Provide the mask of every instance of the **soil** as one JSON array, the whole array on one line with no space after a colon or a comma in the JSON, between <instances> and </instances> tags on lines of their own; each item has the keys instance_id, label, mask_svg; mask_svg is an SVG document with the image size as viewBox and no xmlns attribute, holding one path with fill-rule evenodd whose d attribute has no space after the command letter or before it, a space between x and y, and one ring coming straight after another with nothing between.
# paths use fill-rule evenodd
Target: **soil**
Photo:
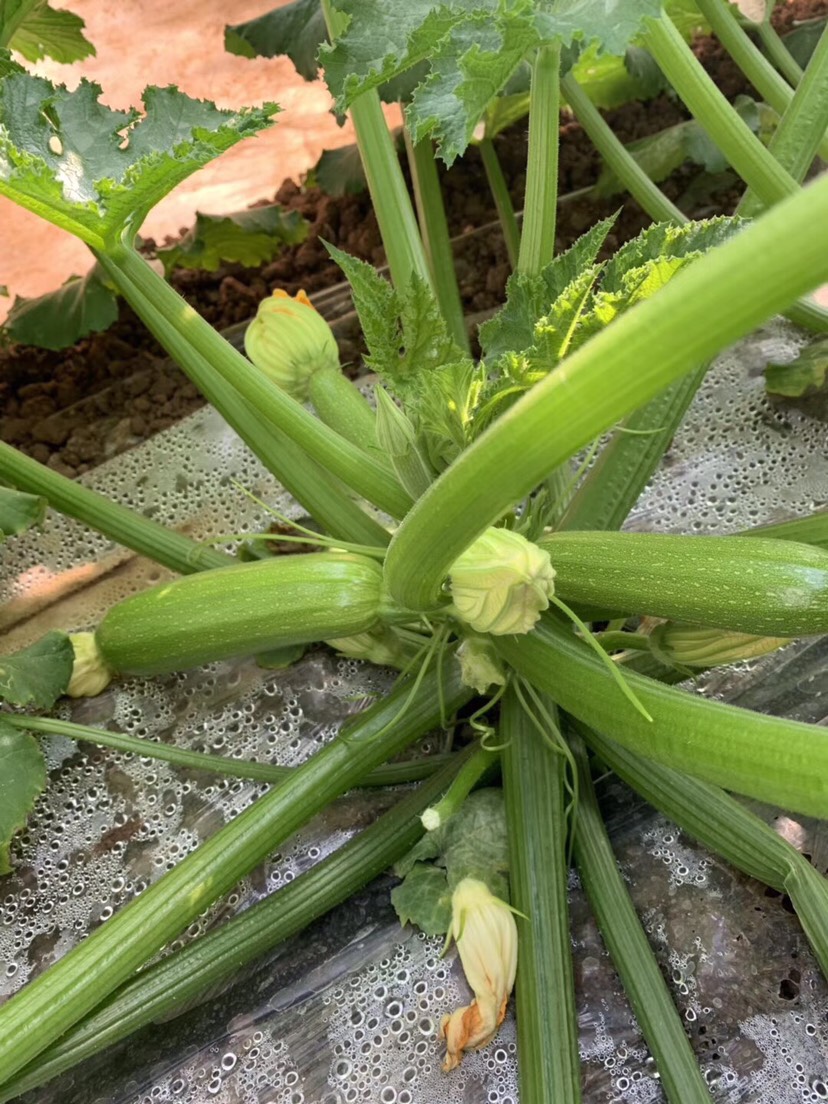
<instances>
[{"instance_id":1,"label":"soil","mask_svg":"<svg viewBox=\"0 0 828 1104\"><path fill-rule=\"evenodd\" d=\"M127 305L121 304L118 321L109 329L58 353L19 345L0 352L0 438L65 475L76 476L191 413L203 402L192 383L171 363ZM274 261L255 270L229 263L216 272L176 270L171 283L210 323L222 330L251 318L259 301L279 286L293 294L302 287L312 296L341 282L341 275L321 243L324 239L365 260L381 264L385 257L367 193L336 198L286 179L274 197L263 199L300 212L311 224L305 242L285 249ZM456 248L456 268L465 311L474 316L500 304L510 269L500 231L468 233L496 220L479 154L472 147L457 165L441 174L451 235L465 235ZM698 169L687 165L661 185L668 196L697 217L731 210L738 195L733 176L700 179ZM633 102L605 115L616 134L626 143L688 118L683 106L665 93L647 103ZM597 181L602 159L576 122L564 122L561 129L559 194L590 188ZM613 213L619 206L618 198L602 201L586 196L559 205L557 247L564 249L598 219ZM516 207L521 205L525 182L526 128L525 121L500 134L494 142ZM726 96L757 95L715 39L701 38L694 50ZM644 228L650 220L632 199L625 201L606 246L610 252ZM773 23L781 33L798 21L828 13L828 0L795 0L776 9ZM360 351L354 327L343 326L338 334L344 361L357 362ZM145 248L151 255L156 243L148 241Z\"/></svg>"}]
</instances>

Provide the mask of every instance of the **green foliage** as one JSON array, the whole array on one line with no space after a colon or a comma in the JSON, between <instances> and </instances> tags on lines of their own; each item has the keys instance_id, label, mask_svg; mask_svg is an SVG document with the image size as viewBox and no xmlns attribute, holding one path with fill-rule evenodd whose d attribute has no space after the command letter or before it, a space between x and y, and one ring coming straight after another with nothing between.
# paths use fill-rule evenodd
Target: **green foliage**
<instances>
[{"instance_id":1,"label":"green foliage","mask_svg":"<svg viewBox=\"0 0 828 1104\"><path fill-rule=\"evenodd\" d=\"M72 672L74 653L69 637L65 633L52 631L48 633L32 645L13 654L0 656L0 700L16 706L32 705L39 708L50 708L67 688Z\"/></svg>"},{"instance_id":2,"label":"green foliage","mask_svg":"<svg viewBox=\"0 0 828 1104\"><path fill-rule=\"evenodd\" d=\"M181 181L235 143L267 126L278 107L273 104L237 112L221 110L209 102L192 99L174 87L146 89L144 96L145 116L135 109L126 112L113 110L99 102L100 86L84 80L74 92L12 66L0 85L0 193L73 233L93 247L103 249L115 243L125 230L136 231L148 211Z\"/></svg>"},{"instance_id":3,"label":"green foliage","mask_svg":"<svg viewBox=\"0 0 828 1104\"><path fill-rule=\"evenodd\" d=\"M358 146L353 144L330 150L324 150L312 171L310 179L328 195L335 196L360 194L367 186L363 165Z\"/></svg>"},{"instance_id":4,"label":"green foliage","mask_svg":"<svg viewBox=\"0 0 828 1104\"><path fill-rule=\"evenodd\" d=\"M180 241L169 247L158 249L157 254L162 261L167 275L176 267L214 271L224 262L235 262L251 267L271 261L284 244L297 244L306 239L309 223L296 211L284 212L277 204L220 216L214 216L197 212L195 224Z\"/></svg>"},{"instance_id":5,"label":"green foliage","mask_svg":"<svg viewBox=\"0 0 828 1104\"><path fill-rule=\"evenodd\" d=\"M824 17L805 20L795 26L793 30L784 36L782 40L785 46L802 69L805 69L828 23L828 19Z\"/></svg>"},{"instance_id":6,"label":"green foliage","mask_svg":"<svg viewBox=\"0 0 828 1104\"><path fill-rule=\"evenodd\" d=\"M402 923L411 921L430 935L442 934L448 930L451 917L450 898L456 885L466 877L482 880L494 895L505 901L509 900L508 869L509 865L505 810L502 791L496 787L476 791L467 797L456 813L437 829L426 834L404 859L395 866L395 872L404 879L402 885L392 892L392 901Z\"/></svg>"},{"instance_id":7,"label":"green foliage","mask_svg":"<svg viewBox=\"0 0 828 1104\"><path fill-rule=\"evenodd\" d=\"M55 350L70 346L89 334L104 331L118 318L118 298L97 263L84 277L72 276L57 289L35 298L17 297L2 328L6 337L16 343Z\"/></svg>"},{"instance_id":8,"label":"green foliage","mask_svg":"<svg viewBox=\"0 0 828 1104\"><path fill-rule=\"evenodd\" d=\"M37 740L29 734L22 732L0 719L0 875L9 874L12 869L10 858L10 840L24 826L36 800L46 786L46 768L44 758Z\"/></svg>"},{"instance_id":9,"label":"green foliage","mask_svg":"<svg viewBox=\"0 0 828 1104\"><path fill-rule=\"evenodd\" d=\"M71 63L86 57L95 55L95 48L83 34L84 19L66 10L52 8L46 0L0 0L0 47L7 47L21 54L27 61L36 62L48 57L60 63Z\"/></svg>"},{"instance_id":10,"label":"green foliage","mask_svg":"<svg viewBox=\"0 0 828 1104\"><path fill-rule=\"evenodd\" d=\"M406 117L415 141L430 135L438 142L441 155L448 165L467 147L474 129L490 102L504 89L531 50L548 43L596 43L599 51L622 55L646 17L659 15L662 0L638 0L634 3L611 0L561 0L554 5L546 0L478 0L474 5L457 0L439 5L432 0L413 0L405 5L388 5L379 0L344 0L336 6L348 18L347 28L334 47L323 47L320 57L340 111L345 109L363 90L383 84L419 64L429 64L429 75L415 88Z\"/></svg>"},{"instance_id":11,"label":"green foliage","mask_svg":"<svg viewBox=\"0 0 828 1104\"><path fill-rule=\"evenodd\" d=\"M320 0L292 0L294 1L249 21L225 27L225 48L228 52L248 58L259 56L270 58L283 55L290 57L298 73L310 82L318 76L317 54L320 45L328 39Z\"/></svg>"},{"instance_id":12,"label":"green foliage","mask_svg":"<svg viewBox=\"0 0 828 1104\"><path fill-rule=\"evenodd\" d=\"M7 537L23 532L32 526L40 523L45 515L46 500L39 496L21 492L6 487L0 486L0 543Z\"/></svg>"},{"instance_id":13,"label":"green foliage","mask_svg":"<svg viewBox=\"0 0 828 1104\"><path fill-rule=\"evenodd\" d=\"M811 344L793 361L786 364L770 363L765 369L765 378L766 390L771 394L788 397L799 397L825 388L828 377L828 338L821 338Z\"/></svg>"}]
</instances>

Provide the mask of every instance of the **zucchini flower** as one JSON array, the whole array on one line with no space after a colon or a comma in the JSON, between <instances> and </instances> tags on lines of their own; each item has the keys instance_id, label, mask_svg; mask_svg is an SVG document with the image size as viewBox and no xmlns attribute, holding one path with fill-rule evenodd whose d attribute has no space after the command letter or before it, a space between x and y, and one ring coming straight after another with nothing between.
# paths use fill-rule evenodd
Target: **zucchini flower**
<instances>
[{"instance_id":1,"label":"zucchini flower","mask_svg":"<svg viewBox=\"0 0 828 1104\"><path fill-rule=\"evenodd\" d=\"M490 527L457 558L450 571L451 593L457 617L477 632L498 635L527 633L534 627L554 590L555 573L548 553L517 533L507 529Z\"/></svg>"},{"instance_id":2,"label":"zucchini flower","mask_svg":"<svg viewBox=\"0 0 828 1104\"><path fill-rule=\"evenodd\" d=\"M653 653L664 662L681 667L710 667L743 661L767 654L791 642L789 638L754 635L668 621L657 626L650 636Z\"/></svg>"},{"instance_id":3,"label":"zucchini flower","mask_svg":"<svg viewBox=\"0 0 828 1104\"><path fill-rule=\"evenodd\" d=\"M113 673L107 665L98 647L94 632L81 632L68 635L74 651L74 659L72 672L66 692L72 698L97 696L112 682Z\"/></svg>"},{"instance_id":4,"label":"zucchini flower","mask_svg":"<svg viewBox=\"0 0 828 1104\"><path fill-rule=\"evenodd\" d=\"M505 675L502 664L491 642L487 638L471 634L465 637L456 652L461 670L461 679L464 685L474 688L479 694L483 694L492 684L502 686L505 682Z\"/></svg>"},{"instance_id":5,"label":"zucchini flower","mask_svg":"<svg viewBox=\"0 0 828 1104\"><path fill-rule=\"evenodd\" d=\"M299 401L307 401L309 377L319 370L329 368L339 371L339 357L337 345L331 328L313 306L304 290L300 290L294 298L278 288L271 297L260 303L255 317L245 332L245 350L252 363L281 388Z\"/></svg>"},{"instance_id":6,"label":"zucchini flower","mask_svg":"<svg viewBox=\"0 0 828 1104\"><path fill-rule=\"evenodd\" d=\"M471 1003L442 1018L439 1037L446 1040L447 1051L442 1070L447 1072L459 1066L465 1049L483 1047L491 1041L504 1018L507 1004L515 980L517 961L517 928L512 911L506 903L492 894L484 882L471 878L466 878L459 882L452 895L452 916L449 937L455 939L466 978L476 996Z\"/></svg>"}]
</instances>

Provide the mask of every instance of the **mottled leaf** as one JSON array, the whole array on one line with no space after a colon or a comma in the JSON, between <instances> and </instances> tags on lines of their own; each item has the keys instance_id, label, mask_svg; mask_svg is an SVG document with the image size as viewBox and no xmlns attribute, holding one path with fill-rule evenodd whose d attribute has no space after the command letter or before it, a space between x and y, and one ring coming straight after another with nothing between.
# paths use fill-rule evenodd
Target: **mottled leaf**
<instances>
[{"instance_id":1,"label":"mottled leaf","mask_svg":"<svg viewBox=\"0 0 828 1104\"><path fill-rule=\"evenodd\" d=\"M435 866L416 862L401 884L391 891L391 901L402 925L412 923L428 935L436 936L446 933L451 923L451 892L449 888L445 870Z\"/></svg>"},{"instance_id":2,"label":"mottled leaf","mask_svg":"<svg viewBox=\"0 0 828 1104\"><path fill-rule=\"evenodd\" d=\"M317 54L321 44L327 41L326 27L320 0L292 0L294 1L249 21L225 27L225 48L228 52L250 58L260 56L269 58L285 55L291 59L298 73L308 81L314 80L318 74Z\"/></svg>"},{"instance_id":3,"label":"mottled leaf","mask_svg":"<svg viewBox=\"0 0 828 1104\"><path fill-rule=\"evenodd\" d=\"M0 655L0 700L19 706L32 705L39 708L50 708L67 687L71 676L74 659L74 652L68 635L53 630L32 645L9 655Z\"/></svg>"},{"instance_id":4,"label":"mottled leaf","mask_svg":"<svg viewBox=\"0 0 828 1104\"><path fill-rule=\"evenodd\" d=\"M46 499L37 496L0 486L0 541L9 536L23 532L32 526L40 523L45 515Z\"/></svg>"},{"instance_id":5,"label":"mottled leaf","mask_svg":"<svg viewBox=\"0 0 828 1104\"><path fill-rule=\"evenodd\" d=\"M30 62L36 62L48 57L59 63L71 63L86 57L95 55L95 48L83 34L84 20L70 11L53 9L46 0L0 0L0 46L8 47L18 52Z\"/></svg>"},{"instance_id":6,"label":"mottled leaf","mask_svg":"<svg viewBox=\"0 0 828 1104\"><path fill-rule=\"evenodd\" d=\"M46 785L46 766L40 746L34 737L11 726L0 718L0 875L9 874L12 869L10 858L10 842L14 835L24 826L36 800Z\"/></svg>"},{"instance_id":7,"label":"mottled leaf","mask_svg":"<svg viewBox=\"0 0 828 1104\"><path fill-rule=\"evenodd\" d=\"M13 68L0 84L0 193L70 231L95 248L103 248L117 240L127 227L136 231L148 211L178 183L232 145L267 126L278 107L273 104L237 112L217 109L211 102L192 99L175 88L148 88L144 94L145 115L133 109L126 112L113 110L99 102L100 86L85 80L73 91Z\"/></svg>"},{"instance_id":8,"label":"mottled leaf","mask_svg":"<svg viewBox=\"0 0 828 1104\"><path fill-rule=\"evenodd\" d=\"M276 205L246 210L224 216L214 216L197 212L194 226L174 245L156 250L167 275L176 267L214 271L224 262L236 262L251 268L271 261L284 245L299 243L307 237L309 223L296 211L286 212Z\"/></svg>"},{"instance_id":9,"label":"mottled leaf","mask_svg":"<svg viewBox=\"0 0 828 1104\"><path fill-rule=\"evenodd\" d=\"M89 334L104 331L118 318L118 295L105 280L103 271L96 264L85 277L71 276L60 288L35 298L16 297L3 326L6 335L12 342L54 350L68 347Z\"/></svg>"},{"instance_id":10,"label":"mottled leaf","mask_svg":"<svg viewBox=\"0 0 828 1104\"><path fill-rule=\"evenodd\" d=\"M811 344L793 361L786 364L770 363L765 369L766 390L772 394L788 397L799 397L825 388L828 377L828 338L821 338Z\"/></svg>"}]
</instances>

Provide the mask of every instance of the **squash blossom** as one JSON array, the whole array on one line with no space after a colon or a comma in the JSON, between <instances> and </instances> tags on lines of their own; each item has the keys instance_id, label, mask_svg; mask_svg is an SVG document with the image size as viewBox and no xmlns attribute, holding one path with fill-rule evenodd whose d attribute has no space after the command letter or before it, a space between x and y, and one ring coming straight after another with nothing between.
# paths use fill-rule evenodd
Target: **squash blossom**
<instances>
[{"instance_id":1,"label":"squash blossom","mask_svg":"<svg viewBox=\"0 0 828 1104\"><path fill-rule=\"evenodd\" d=\"M507 1004L515 980L517 961L517 928L512 911L506 903L491 893L485 883L473 878L466 878L459 882L452 895L452 918L448 936L455 940L467 981L475 993L475 999L469 1004L442 1018L439 1038L446 1040L447 1050L442 1069L447 1072L459 1066L465 1049L483 1047L491 1041L504 1018Z\"/></svg>"},{"instance_id":2,"label":"squash blossom","mask_svg":"<svg viewBox=\"0 0 828 1104\"><path fill-rule=\"evenodd\" d=\"M103 692L112 681L113 673L107 665L97 645L95 634L91 632L68 634L74 653L73 667L69 683L66 690L67 695L74 698L95 696Z\"/></svg>"},{"instance_id":3,"label":"squash blossom","mask_svg":"<svg viewBox=\"0 0 828 1104\"><path fill-rule=\"evenodd\" d=\"M490 527L457 558L450 571L451 593L456 615L477 632L498 635L527 633L533 628L553 593L555 573L548 553L517 533L507 529Z\"/></svg>"},{"instance_id":4,"label":"squash blossom","mask_svg":"<svg viewBox=\"0 0 828 1104\"><path fill-rule=\"evenodd\" d=\"M299 401L307 401L310 376L321 369L339 369L339 357L337 345L331 328L313 306L304 290L300 290L294 298L278 288L271 297L260 302L256 315L245 332L245 350L252 363L281 388Z\"/></svg>"}]
</instances>

